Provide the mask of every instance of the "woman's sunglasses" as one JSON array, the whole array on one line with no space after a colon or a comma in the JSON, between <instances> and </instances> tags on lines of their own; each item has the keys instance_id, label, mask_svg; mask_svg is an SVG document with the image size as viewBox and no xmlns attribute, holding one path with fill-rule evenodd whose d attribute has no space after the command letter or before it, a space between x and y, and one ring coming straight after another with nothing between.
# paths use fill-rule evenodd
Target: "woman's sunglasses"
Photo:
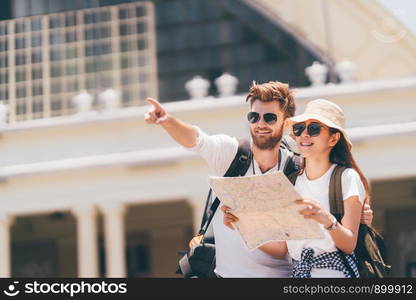
<instances>
[{"instance_id":1,"label":"woman's sunglasses","mask_svg":"<svg viewBox=\"0 0 416 300\"><path fill-rule=\"evenodd\" d=\"M273 113L265 113L264 115L263 113L263 118L266 123L270 125L273 125L277 120L277 115ZM257 123L260 120L261 116L259 113L255 112L250 112L247 114L247 118L250 123L253 124Z\"/></svg>"},{"instance_id":2,"label":"woman's sunglasses","mask_svg":"<svg viewBox=\"0 0 416 300\"><path fill-rule=\"evenodd\" d=\"M314 122L311 122L307 127L305 122L300 122L302 123L297 123L292 126L293 130L293 134L298 137L300 136L305 129L306 127L307 129L307 131L308 135L314 137L319 135L321 130L324 126L318 123Z\"/></svg>"}]
</instances>

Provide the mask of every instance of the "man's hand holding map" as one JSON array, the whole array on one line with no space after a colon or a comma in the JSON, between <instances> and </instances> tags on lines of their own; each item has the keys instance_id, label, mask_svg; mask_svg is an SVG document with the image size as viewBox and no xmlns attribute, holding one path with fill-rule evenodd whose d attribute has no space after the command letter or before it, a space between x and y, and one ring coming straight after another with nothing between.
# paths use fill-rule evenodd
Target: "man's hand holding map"
<instances>
[{"instance_id":1,"label":"man's hand holding map","mask_svg":"<svg viewBox=\"0 0 416 300\"><path fill-rule=\"evenodd\" d=\"M314 239L323 238L323 232L320 226L314 221L305 219L299 212L300 207L294 201L302 198L295 190L292 185L283 173L279 172L262 175L257 175L241 177L210 177L209 182L213 190L218 197L221 203L231 208L234 215L240 219L234 225L237 230L240 234L248 249L253 249L271 240L291 240Z\"/></svg>"}]
</instances>

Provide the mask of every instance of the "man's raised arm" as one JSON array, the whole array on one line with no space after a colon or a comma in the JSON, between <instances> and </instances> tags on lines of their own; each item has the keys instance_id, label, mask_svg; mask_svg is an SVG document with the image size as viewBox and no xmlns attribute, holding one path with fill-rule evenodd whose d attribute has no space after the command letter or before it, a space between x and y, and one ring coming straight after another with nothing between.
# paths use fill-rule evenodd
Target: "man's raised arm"
<instances>
[{"instance_id":1,"label":"man's raised arm","mask_svg":"<svg viewBox=\"0 0 416 300\"><path fill-rule=\"evenodd\" d=\"M145 121L149 124L154 124L161 125L169 134L175 141L185 147L190 148L196 145L196 142L198 134L197 130L193 126L175 118L169 115L158 101L152 98L147 98L146 100L152 107L145 115Z\"/></svg>"}]
</instances>

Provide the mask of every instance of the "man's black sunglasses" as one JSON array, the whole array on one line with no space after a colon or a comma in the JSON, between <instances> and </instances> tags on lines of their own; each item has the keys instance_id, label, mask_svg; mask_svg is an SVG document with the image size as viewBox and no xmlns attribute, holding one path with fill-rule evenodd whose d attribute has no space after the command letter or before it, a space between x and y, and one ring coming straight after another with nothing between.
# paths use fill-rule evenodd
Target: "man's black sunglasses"
<instances>
[{"instance_id":1,"label":"man's black sunglasses","mask_svg":"<svg viewBox=\"0 0 416 300\"><path fill-rule=\"evenodd\" d=\"M319 135L322 127L324 126L320 124L315 122L312 122L307 126L305 122L299 122L301 123L297 123L292 126L294 135L299 137L305 129L307 127L307 131L308 135L314 137Z\"/></svg>"},{"instance_id":2,"label":"man's black sunglasses","mask_svg":"<svg viewBox=\"0 0 416 300\"><path fill-rule=\"evenodd\" d=\"M273 125L277 120L277 115L273 113L265 113L264 115L263 113L263 118L266 123L270 125ZM247 114L247 118L250 123L253 124L257 123L260 119L261 117L259 113L255 112L250 112Z\"/></svg>"}]
</instances>

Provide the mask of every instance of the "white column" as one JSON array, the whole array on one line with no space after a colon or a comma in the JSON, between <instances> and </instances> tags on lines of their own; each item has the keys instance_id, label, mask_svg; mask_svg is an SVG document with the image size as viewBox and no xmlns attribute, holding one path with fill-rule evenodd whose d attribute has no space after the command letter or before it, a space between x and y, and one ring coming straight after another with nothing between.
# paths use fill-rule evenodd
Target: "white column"
<instances>
[{"instance_id":1,"label":"white column","mask_svg":"<svg viewBox=\"0 0 416 300\"><path fill-rule=\"evenodd\" d=\"M4 214L0 214L0 271L0 277L2 278L11 277L11 259L10 250L11 246L10 233L10 228L14 218L8 215Z\"/></svg>"},{"instance_id":2,"label":"white column","mask_svg":"<svg viewBox=\"0 0 416 300\"><path fill-rule=\"evenodd\" d=\"M77 217L77 238L78 276L82 278L89 277L98 277L99 275L98 245L97 226L97 212L95 206L91 205L83 205L72 208L72 213Z\"/></svg>"},{"instance_id":3,"label":"white column","mask_svg":"<svg viewBox=\"0 0 416 300\"><path fill-rule=\"evenodd\" d=\"M124 220L125 206L121 203L106 203L100 204L100 208L104 216L104 232L105 246L106 268L106 277L126 277L125 244L125 231Z\"/></svg>"}]
</instances>

